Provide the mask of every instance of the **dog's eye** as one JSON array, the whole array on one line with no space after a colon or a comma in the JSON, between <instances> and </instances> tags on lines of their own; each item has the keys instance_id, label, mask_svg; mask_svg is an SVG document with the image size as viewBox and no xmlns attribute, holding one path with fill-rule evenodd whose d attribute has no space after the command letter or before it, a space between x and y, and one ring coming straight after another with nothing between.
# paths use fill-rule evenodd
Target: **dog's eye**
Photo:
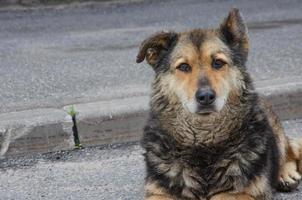
<instances>
[{"instance_id":1,"label":"dog's eye","mask_svg":"<svg viewBox=\"0 0 302 200\"><path fill-rule=\"evenodd\" d=\"M226 64L223 60L219 59L213 59L212 63L212 67L216 69L220 69L221 68Z\"/></svg>"},{"instance_id":2,"label":"dog's eye","mask_svg":"<svg viewBox=\"0 0 302 200\"><path fill-rule=\"evenodd\" d=\"M191 66L185 63L180 64L178 67L177 65L177 69L181 71L186 73L191 72L192 69Z\"/></svg>"}]
</instances>

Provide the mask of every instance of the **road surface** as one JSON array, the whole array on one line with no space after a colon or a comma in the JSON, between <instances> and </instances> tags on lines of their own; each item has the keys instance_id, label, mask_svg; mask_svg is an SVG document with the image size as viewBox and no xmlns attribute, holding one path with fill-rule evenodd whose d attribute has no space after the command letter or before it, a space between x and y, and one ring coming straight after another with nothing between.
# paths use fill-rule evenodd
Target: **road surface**
<instances>
[{"instance_id":1,"label":"road surface","mask_svg":"<svg viewBox=\"0 0 302 200\"><path fill-rule=\"evenodd\" d=\"M14 111L38 108L51 107L60 108L66 104L83 103L108 99L147 94L149 90L149 85L153 75L152 69L145 64L136 64L135 59L140 42L152 33L162 30L175 30L180 31L195 28L216 27L232 7L240 8L250 28L251 49L250 58L248 65L254 79L259 80L275 79L302 75L302 33L302 0L284 0L226 1L220 0L210 1L188 0L163 1L153 0L140 3L104 5L102 3L88 6L57 7L53 9L15 10L0 10L0 17L0 86L0 113Z\"/></svg>"}]
</instances>

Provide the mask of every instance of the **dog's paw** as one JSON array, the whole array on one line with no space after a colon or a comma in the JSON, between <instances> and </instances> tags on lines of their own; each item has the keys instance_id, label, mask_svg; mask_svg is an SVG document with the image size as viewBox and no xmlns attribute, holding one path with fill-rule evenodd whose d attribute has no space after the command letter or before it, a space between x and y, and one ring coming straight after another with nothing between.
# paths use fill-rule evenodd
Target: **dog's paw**
<instances>
[{"instance_id":1,"label":"dog's paw","mask_svg":"<svg viewBox=\"0 0 302 200\"><path fill-rule=\"evenodd\" d=\"M298 186L301 180L301 175L299 174L296 161L287 161L281 170L281 173L279 179L278 188L276 188L280 191L285 192L289 192L295 190Z\"/></svg>"}]
</instances>

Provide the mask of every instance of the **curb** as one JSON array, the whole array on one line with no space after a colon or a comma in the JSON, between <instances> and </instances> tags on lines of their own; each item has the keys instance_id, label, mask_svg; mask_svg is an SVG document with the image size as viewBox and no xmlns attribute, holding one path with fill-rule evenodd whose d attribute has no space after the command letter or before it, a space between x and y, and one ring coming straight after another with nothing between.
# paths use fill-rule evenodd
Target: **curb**
<instances>
[{"instance_id":1,"label":"curb","mask_svg":"<svg viewBox=\"0 0 302 200\"><path fill-rule=\"evenodd\" d=\"M255 82L256 90L260 95L268 100L273 106L274 110L281 120L288 120L302 118L302 79L299 77L292 77L290 78L278 79L267 81Z\"/></svg>"},{"instance_id":2,"label":"curb","mask_svg":"<svg viewBox=\"0 0 302 200\"><path fill-rule=\"evenodd\" d=\"M148 111L149 97L145 96L136 97L120 99L116 99L109 101L96 102L83 104L77 104L73 106L78 113L77 118L77 124L80 140L83 146L92 146L115 143L119 143L136 141L140 138L143 126L146 120ZM69 106L65 106L64 110L68 110Z\"/></svg>"},{"instance_id":3,"label":"curb","mask_svg":"<svg viewBox=\"0 0 302 200\"><path fill-rule=\"evenodd\" d=\"M37 152L41 153L60 150L69 150L74 148L72 125L73 126L71 117L67 114L67 110L71 106L67 105L61 109L40 109L0 114L0 157L13 155L17 155ZM149 96L139 96L137 97L123 98L97 102L78 104L73 105L77 113L76 120L80 141L83 146L94 146L106 144L119 143L138 141L142 134L142 130L148 115ZM256 82L257 91L271 102L275 111L282 120L302 118L302 81L297 77L277 80Z\"/></svg>"},{"instance_id":4,"label":"curb","mask_svg":"<svg viewBox=\"0 0 302 200\"><path fill-rule=\"evenodd\" d=\"M0 115L0 158L6 155L19 154L37 152L43 152L72 149L74 145L73 143L72 128L73 122L67 113L62 110L56 109L35 109L37 110L32 110L17 112L6 113Z\"/></svg>"}]
</instances>

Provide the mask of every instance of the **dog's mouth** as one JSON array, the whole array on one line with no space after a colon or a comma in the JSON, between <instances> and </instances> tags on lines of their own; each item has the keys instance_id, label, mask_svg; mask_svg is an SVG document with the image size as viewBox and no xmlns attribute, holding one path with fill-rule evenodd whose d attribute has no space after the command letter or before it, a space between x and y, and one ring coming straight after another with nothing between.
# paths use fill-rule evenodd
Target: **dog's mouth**
<instances>
[{"instance_id":1,"label":"dog's mouth","mask_svg":"<svg viewBox=\"0 0 302 200\"><path fill-rule=\"evenodd\" d=\"M200 115L206 116L211 114L217 111L215 110L214 106L199 106L196 113Z\"/></svg>"}]
</instances>

